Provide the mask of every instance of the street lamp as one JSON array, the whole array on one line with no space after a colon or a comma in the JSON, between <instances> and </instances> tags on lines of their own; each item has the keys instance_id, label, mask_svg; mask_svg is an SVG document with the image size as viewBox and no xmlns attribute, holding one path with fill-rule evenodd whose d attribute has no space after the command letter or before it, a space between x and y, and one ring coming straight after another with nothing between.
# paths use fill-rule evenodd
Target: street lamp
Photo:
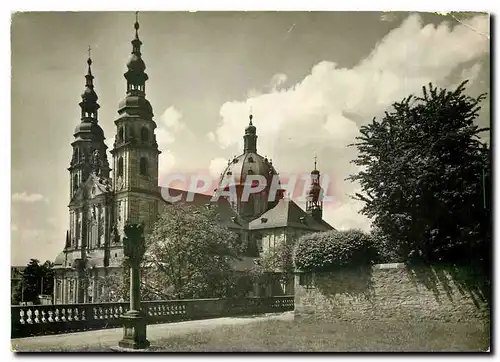
<instances>
[{"instance_id":1,"label":"street lamp","mask_svg":"<svg viewBox=\"0 0 500 362\"><path fill-rule=\"evenodd\" d=\"M147 325L146 316L141 309L140 302L141 302L140 289L140 267L145 251L144 225L127 223L124 228L125 237L123 239L123 243L125 259L126 264L130 267L130 309L122 316L124 327L123 339L119 343L119 347L133 349L143 349L148 348L150 344L146 337Z\"/></svg>"}]
</instances>

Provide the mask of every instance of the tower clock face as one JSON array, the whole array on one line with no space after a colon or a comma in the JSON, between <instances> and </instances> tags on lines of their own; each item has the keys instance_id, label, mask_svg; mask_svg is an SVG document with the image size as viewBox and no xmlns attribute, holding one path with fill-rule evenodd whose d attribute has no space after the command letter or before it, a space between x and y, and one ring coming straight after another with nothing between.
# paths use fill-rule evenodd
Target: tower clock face
<instances>
[{"instance_id":1,"label":"tower clock face","mask_svg":"<svg viewBox=\"0 0 500 362\"><path fill-rule=\"evenodd\" d=\"M122 176L119 176L117 180L117 184L116 186L117 190L121 190L122 189L124 184Z\"/></svg>"}]
</instances>

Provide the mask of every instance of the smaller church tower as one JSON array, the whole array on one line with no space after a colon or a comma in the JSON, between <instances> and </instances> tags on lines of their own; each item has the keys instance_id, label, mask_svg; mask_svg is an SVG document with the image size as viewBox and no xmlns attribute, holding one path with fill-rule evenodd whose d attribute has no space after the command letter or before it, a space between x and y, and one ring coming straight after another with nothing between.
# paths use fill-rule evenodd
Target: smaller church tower
<instances>
[{"instance_id":1,"label":"smaller church tower","mask_svg":"<svg viewBox=\"0 0 500 362\"><path fill-rule=\"evenodd\" d=\"M92 62L89 48L89 57L87 61L88 67L86 78L85 89L81 96L82 100L79 104L81 111L81 123L75 128L74 137L75 139L71 145L73 149L73 153L69 168L70 176L70 201L79 188L81 184L87 180L90 174L94 171L99 175L106 178L109 177L110 170L106 152L107 147L104 142L105 139L103 130L98 124L98 110L101 106L97 103L98 97L95 91L93 82L94 78L91 69Z\"/></svg>"},{"instance_id":2,"label":"smaller church tower","mask_svg":"<svg viewBox=\"0 0 500 362\"><path fill-rule=\"evenodd\" d=\"M312 216L315 220L320 221L322 220L323 208L323 201L322 203L323 195L323 191L320 184L320 172L317 168L317 157L315 157L314 165L314 169L311 173L311 184L308 192L306 204L306 212Z\"/></svg>"}]
</instances>

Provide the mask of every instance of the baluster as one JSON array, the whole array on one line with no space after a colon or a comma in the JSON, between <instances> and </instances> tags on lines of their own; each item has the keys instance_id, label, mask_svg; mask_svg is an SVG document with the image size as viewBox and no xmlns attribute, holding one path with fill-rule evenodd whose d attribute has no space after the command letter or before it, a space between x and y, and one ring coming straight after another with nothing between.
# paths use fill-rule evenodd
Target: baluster
<instances>
[{"instance_id":1,"label":"baluster","mask_svg":"<svg viewBox=\"0 0 500 362\"><path fill-rule=\"evenodd\" d=\"M46 316L46 312L47 311L43 310L41 312L41 322L43 323L47 323L47 320L45 316Z\"/></svg>"},{"instance_id":2,"label":"baluster","mask_svg":"<svg viewBox=\"0 0 500 362\"><path fill-rule=\"evenodd\" d=\"M61 315L60 317L61 321L65 322L66 320L67 322L66 315L66 308L62 308L61 311Z\"/></svg>"},{"instance_id":3,"label":"baluster","mask_svg":"<svg viewBox=\"0 0 500 362\"><path fill-rule=\"evenodd\" d=\"M60 312L59 308L56 308L55 313L54 321L55 320L57 322L61 321L60 316Z\"/></svg>"},{"instance_id":4,"label":"baluster","mask_svg":"<svg viewBox=\"0 0 500 362\"><path fill-rule=\"evenodd\" d=\"M54 320L53 316L54 312L51 310L49 310L48 313L48 319L47 319L50 323L54 322Z\"/></svg>"},{"instance_id":5,"label":"baluster","mask_svg":"<svg viewBox=\"0 0 500 362\"><path fill-rule=\"evenodd\" d=\"M26 322L29 324L32 324L33 322L32 317L31 319L32 315L32 311L33 310L29 309L27 311L27 318Z\"/></svg>"},{"instance_id":6,"label":"baluster","mask_svg":"<svg viewBox=\"0 0 500 362\"><path fill-rule=\"evenodd\" d=\"M34 311L34 323L38 324L39 323L40 323L39 315L39 311L40 310L36 309Z\"/></svg>"},{"instance_id":7,"label":"baluster","mask_svg":"<svg viewBox=\"0 0 500 362\"><path fill-rule=\"evenodd\" d=\"M85 321L86 319L86 310L87 309L83 308L82 307L80 320Z\"/></svg>"},{"instance_id":8,"label":"baluster","mask_svg":"<svg viewBox=\"0 0 500 362\"><path fill-rule=\"evenodd\" d=\"M101 307L98 308L99 312L99 319L104 319L104 315L103 308Z\"/></svg>"},{"instance_id":9,"label":"baluster","mask_svg":"<svg viewBox=\"0 0 500 362\"><path fill-rule=\"evenodd\" d=\"M93 307L92 310L93 311L92 315L92 319L94 319L94 320L99 318L98 315L98 311L97 307Z\"/></svg>"},{"instance_id":10,"label":"baluster","mask_svg":"<svg viewBox=\"0 0 500 362\"><path fill-rule=\"evenodd\" d=\"M75 307L73 311L74 315L73 313L73 317L74 321L79 321L79 317L78 315L79 313L78 308Z\"/></svg>"},{"instance_id":11,"label":"baluster","mask_svg":"<svg viewBox=\"0 0 500 362\"><path fill-rule=\"evenodd\" d=\"M67 312L67 317L66 317L68 322L69 322L73 321L72 314L72 310L73 309L69 308L65 311Z\"/></svg>"},{"instance_id":12,"label":"baluster","mask_svg":"<svg viewBox=\"0 0 500 362\"><path fill-rule=\"evenodd\" d=\"M26 320L25 322L25 311L22 309L20 309L19 315L20 319L21 320L19 320L21 324L25 324Z\"/></svg>"}]
</instances>

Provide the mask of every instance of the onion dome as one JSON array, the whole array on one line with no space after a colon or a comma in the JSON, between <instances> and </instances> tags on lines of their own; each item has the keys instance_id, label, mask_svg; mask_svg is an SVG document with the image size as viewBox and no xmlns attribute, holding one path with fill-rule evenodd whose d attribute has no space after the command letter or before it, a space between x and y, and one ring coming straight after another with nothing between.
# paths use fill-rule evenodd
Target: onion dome
<instances>
[{"instance_id":1,"label":"onion dome","mask_svg":"<svg viewBox=\"0 0 500 362\"><path fill-rule=\"evenodd\" d=\"M252 122L253 116L254 115L250 115L249 117L250 121L248 126L245 129L245 134L256 134L256 127L255 127Z\"/></svg>"},{"instance_id":2,"label":"onion dome","mask_svg":"<svg viewBox=\"0 0 500 362\"><path fill-rule=\"evenodd\" d=\"M134 25L135 31L135 38L131 41L132 47L132 51L131 56L127 64L128 71L124 75L127 80L127 93L132 94L139 94L144 95L145 91L145 83L147 79L148 81L148 76L145 72L146 66L141 56L141 47L142 43L139 38L138 31L140 26L138 20L138 12L136 12L136 21Z\"/></svg>"},{"instance_id":3,"label":"onion dome","mask_svg":"<svg viewBox=\"0 0 500 362\"><path fill-rule=\"evenodd\" d=\"M89 48L89 57L87 61L88 67L88 71L86 77L85 75L86 81L85 88L81 96L82 100L79 104L81 108L81 116L82 120L87 119L92 119L97 122L97 112L100 107L98 103L97 104L98 97L94 89L93 81L94 77L91 70L92 61L90 57L90 46Z\"/></svg>"}]
</instances>

